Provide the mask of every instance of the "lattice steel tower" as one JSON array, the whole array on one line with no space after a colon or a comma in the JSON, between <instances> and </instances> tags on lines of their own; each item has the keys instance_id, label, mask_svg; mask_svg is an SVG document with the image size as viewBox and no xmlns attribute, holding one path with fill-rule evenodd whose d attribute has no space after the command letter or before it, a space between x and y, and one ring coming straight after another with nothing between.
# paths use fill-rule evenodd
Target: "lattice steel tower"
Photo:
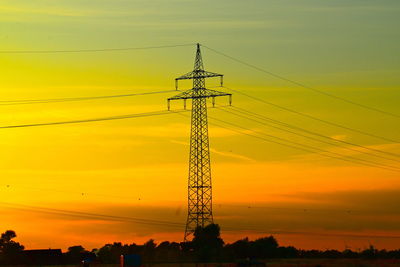
<instances>
[{"instance_id":1,"label":"lattice steel tower","mask_svg":"<svg viewBox=\"0 0 400 267\"><path fill-rule=\"evenodd\" d=\"M188 214L185 232L184 241L188 240L188 237L193 234L197 226L203 226L213 223L212 202L212 192L211 173L207 114L207 98L212 98L213 107L215 103L215 97L224 96L229 96L229 101L231 104L231 94L208 89L205 86L205 78L220 77L222 87L223 75L206 71L204 69L200 48L200 44L197 44L197 48L194 67L194 70L176 79L176 87L178 90L178 80L193 79L193 88L168 99L168 107L169 109L171 100L183 100L186 109L186 99L192 99L191 122L190 153L189 158L188 200Z\"/></svg>"}]
</instances>

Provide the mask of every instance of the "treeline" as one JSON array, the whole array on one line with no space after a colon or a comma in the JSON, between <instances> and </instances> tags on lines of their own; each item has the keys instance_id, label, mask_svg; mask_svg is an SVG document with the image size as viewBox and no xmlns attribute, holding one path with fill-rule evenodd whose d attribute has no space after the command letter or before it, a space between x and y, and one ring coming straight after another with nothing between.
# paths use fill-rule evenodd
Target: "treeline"
<instances>
[{"instance_id":1,"label":"treeline","mask_svg":"<svg viewBox=\"0 0 400 267\"><path fill-rule=\"evenodd\" d=\"M252 241L247 238L242 239L230 244L225 244L220 235L220 229L218 225L213 224L202 228L196 229L193 240L189 242L182 242L180 243L167 241L156 244L154 240L150 240L142 245L117 243L107 244L99 249L94 249L90 251L85 250L82 246L71 246L66 253L59 253L57 264L73 264L81 262L84 260L92 262L107 263L118 263L121 255L136 254L141 256L143 263L172 262L244 262L262 260L274 258L348 258L389 259L400 259L400 250L378 250L371 246L367 249L356 252L348 249L343 251L333 250L303 250L297 249L291 246L284 247L279 245L276 239L272 236L260 238ZM31 251L25 251L23 246L17 242L13 241L16 236L15 231L7 231L1 235L0 244L0 264L15 264L28 263L26 256ZM49 263L48 259L43 258L43 263Z\"/></svg>"}]
</instances>

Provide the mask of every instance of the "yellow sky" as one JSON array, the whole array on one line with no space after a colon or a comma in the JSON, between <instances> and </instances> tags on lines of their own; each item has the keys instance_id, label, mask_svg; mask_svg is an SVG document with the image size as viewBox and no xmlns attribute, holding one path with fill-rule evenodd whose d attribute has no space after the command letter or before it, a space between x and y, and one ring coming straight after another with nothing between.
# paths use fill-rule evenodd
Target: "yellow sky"
<instances>
[{"instance_id":1,"label":"yellow sky","mask_svg":"<svg viewBox=\"0 0 400 267\"><path fill-rule=\"evenodd\" d=\"M90 1L55 1L37 0L34 5L29 1L3 1L0 5L0 50L50 50L134 47L181 44L199 42L268 70L327 92L399 115L399 69L397 2L386 0L379 4L369 1L338 1L334 4L305 0L295 2L253 1L248 5L238 1L205 1L200 5L195 1L101 1L95 4ZM20 205L179 222L185 222L188 144L190 117L170 115L90 123L28 128L0 129L0 209L4 215L0 231L15 229L19 240L29 248L65 247L78 244L91 248L115 241L142 242L151 238L181 240L183 229L141 225L38 211L32 208L24 209ZM395 248L398 240L387 236L400 236L399 219L399 173L328 158L312 153L299 151L230 131L213 124L210 129L215 221L221 224L224 236L229 242L243 237L275 233L282 244L308 248L363 248L373 243L382 248ZM163 49L86 53L28 54L0 53L0 97L2 101L12 100L95 96L149 92L174 89L174 79L192 69L195 45ZM241 65L203 48L205 69L224 74L227 86L273 103L335 123L395 140L400 140L398 118L371 111L318 94ZM93 118L165 110L167 98L176 94L172 93L88 101L16 105L0 105L0 126ZM318 122L254 101L234 92L233 102L235 106L335 138L390 153L400 153L400 145ZM211 108L208 115L244 126L248 133L270 134L343 155L398 167L398 160L387 154L377 154L393 159L389 160L312 141ZM173 109L182 109L182 103L173 103ZM233 227L242 231L224 231L224 227ZM217 103L224 106L228 100L220 98ZM209 81L208 86L217 86L219 81ZM190 82L182 84L182 88L190 88Z\"/></svg>"}]
</instances>

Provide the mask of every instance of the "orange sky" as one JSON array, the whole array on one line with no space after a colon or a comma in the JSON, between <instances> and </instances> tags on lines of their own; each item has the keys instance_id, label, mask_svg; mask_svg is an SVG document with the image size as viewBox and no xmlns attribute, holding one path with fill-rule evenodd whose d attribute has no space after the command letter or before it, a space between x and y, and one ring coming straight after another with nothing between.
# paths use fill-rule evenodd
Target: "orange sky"
<instances>
[{"instance_id":1,"label":"orange sky","mask_svg":"<svg viewBox=\"0 0 400 267\"><path fill-rule=\"evenodd\" d=\"M240 238L274 234L282 245L293 245L300 248L364 248L372 244L379 248L398 248L400 233L400 172L367 166L297 150L251 137L245 134L273 135L340 155L344 159L355 158L399 169L400 139L399 118L370 110L319 94L234 62L203 47L206 70L225 74L225 82L228 87L275 104L358 130L357 132L319 122L233 93L232 105L336 139L361 145L368 149L347 150L341 142L333 145L317 142L227 113L220 109L209 109L209 115L245 127L243 134L222 127L217 121L210 119L210 134L215 222L221 224L223 236L228 243ZM190 117L171 114L162 116L79 124L26 128L2 129L1 126L94 118L166 110L166 99L177 93L171 92L163 94L85 101L14 105L0 101L0 187L1 232L12 228L27 248L64 248L80 244L89 249L116 241L141 243L149 239L181 241L184 226L147 225L90 216L78 216L76 212L185 223ZM392 1L338 1L334 3L306 0L291 3L259 0L250 3L239 1L204 1L200 7L193 0L183 4L178 1L103 1L99 4L88 1L6 1L0 3L0 52L12 50L57 50L155 46L199 42L272 72L341 97L395 114L400 114L398 12L400 3ZM174 79L192 69L195 45L161 49L84 53L0 53L0 95L1 101L113 95L149 92L174 89ZM217 99L217 105L227 105L227 99ZM182 103L173 103L173 110L182 109ZM182 82L182 89L190 89L190 82ZM360 133L367 132L385 139L374 138ZM208 86L217 86L219 81L209 81Z\"/></svg>"}]
</instances>

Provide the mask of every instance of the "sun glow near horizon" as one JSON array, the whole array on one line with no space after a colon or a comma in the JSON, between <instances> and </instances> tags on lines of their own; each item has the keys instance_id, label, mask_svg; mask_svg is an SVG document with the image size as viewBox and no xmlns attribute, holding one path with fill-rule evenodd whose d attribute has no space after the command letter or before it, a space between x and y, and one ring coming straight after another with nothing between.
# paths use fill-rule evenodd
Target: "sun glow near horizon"
<instances>
[{"instance_id":1,"label":"sun glow near horizon","mask_svg":"<svg viewBox=\"0 0 400 267\"><path fill-rule=\"evenodd\" d=\"M400 143L387 141L322 123L258 102L227 89L231 88L284 107L392 140L400 140L398 119L327 97L246 67L203 47L203 57L206 69L224 74L227 87L219 90L233 92L233 107L238 107L339 140L364 146L351 150L343 143L331 146L227 113L219 108L209 108L209 115L245 127L232 132L215 120L209 119L215 222L221 224L223 235L228 242L247 236L254 237L275 234L282 244L306 248L343 248L345 243L361 249L373 243L380 248L398 248L396 238L356 238L351 235L378 236L399 236L400 181L398 172L353 163L355 158L398 168L398 159L389 154L400 154ZM104 1L99 5L86 1L29 1L5 1L0 4L0 51L87 49L158 46L199 42L255 65L329 93L399 115L399 42L397 13L400 4L394 1L373 2L339 1L332 3L304 0L295 3L266 1L204 1L201 7L194 2L166 1ZM116 241L141 243L151 238L161 241L165 239L181 241L184 229L141 225L58 214L48 211L39 211L34 207L182 222L186 219L187 178L190 125L190 116L170 115L78 124L26 128L0 129L0 191L3 197L0 205L3 215L2 228L16 230L19 240L28 248L67 247L78 243L90 248ZM174 78L192 69L195 45L160 49L83 53L1 54L0 94L2 101L97 96L174 90ZM85 119L167 110L166 99L176 92L161 94L85 101L14 105L0 102L0 126ZM267 134L323 149L322 154L336 153L351 161L339 160L246 136ZM217 99L217 105L227 105L227 99ZM182 103L174 103L172 109L182 109ZM191 88L190 82L184 82L181 89ZM237 231L224 231L224 227L235 227ZM216 80L206 84L212 87L219 85Z\"/></svg>"}]
</instances>

